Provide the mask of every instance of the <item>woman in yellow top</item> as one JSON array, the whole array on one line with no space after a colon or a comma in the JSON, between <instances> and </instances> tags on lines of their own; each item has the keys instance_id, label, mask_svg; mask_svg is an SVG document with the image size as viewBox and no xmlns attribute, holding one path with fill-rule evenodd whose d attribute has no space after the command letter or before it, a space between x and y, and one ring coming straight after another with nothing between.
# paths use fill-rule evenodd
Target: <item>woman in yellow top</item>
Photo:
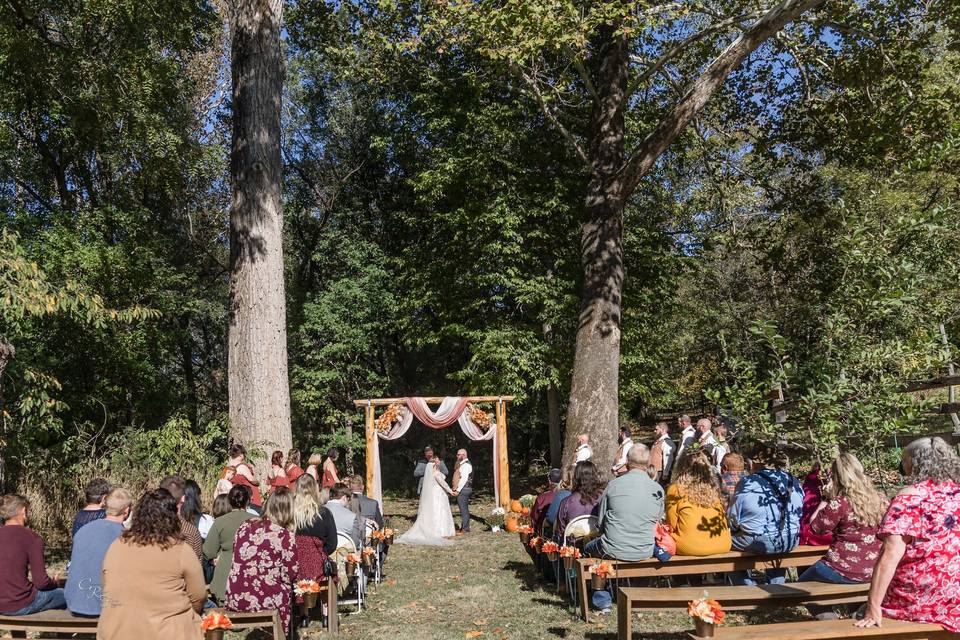
<instances>
[{"instance_id":1,"label":"woman in yellow top","mask_svg":"<svg viewBox=\"0 0 960 640\"><path fill-rule=\"evenodd\" d=\"M706 454L698 448L686 450L674 466L673 481L667 489L665 507L667 520L677 545L677 555L706 556L728 552L731 548L731 535L722 500L719 480L716 476L715 468Z\"/></svg>"}]
</instances>

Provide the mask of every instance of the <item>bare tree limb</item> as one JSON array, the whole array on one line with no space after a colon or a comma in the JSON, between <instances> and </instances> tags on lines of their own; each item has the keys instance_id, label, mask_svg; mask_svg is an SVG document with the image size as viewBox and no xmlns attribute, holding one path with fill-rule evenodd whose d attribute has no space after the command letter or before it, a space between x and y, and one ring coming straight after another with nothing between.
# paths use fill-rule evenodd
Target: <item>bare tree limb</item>
<instances>
[{"instance_id":1,"label":"bare tree limb","mask_svg":"<svg viewBox=\"0 0 960 640\"><path fill-rule=\"evenodd\" d=\"M599 95L592 80L588 71L584 65L582 60L577 56L575 52L568 47L564 47L572 62L587 90L591 96L595 104L599 104Z\"/></svg>"},{"instance_id":2,"label":"bare tree limb","mask_svg":"<svg viewBox=\"0 0 960 640\"><path fill-rule=\"evenodd\" d=\"M622 181L620 197L625 200L634 192L643 176L650 170L656 161L690 122L703 108L733 70L763 43L804 12L822 5L826 0L783 0L744 32L709 64L702 74L695 80L684 96L650 133L644 139L619 171Z\"/></svg>"}]
</instances>

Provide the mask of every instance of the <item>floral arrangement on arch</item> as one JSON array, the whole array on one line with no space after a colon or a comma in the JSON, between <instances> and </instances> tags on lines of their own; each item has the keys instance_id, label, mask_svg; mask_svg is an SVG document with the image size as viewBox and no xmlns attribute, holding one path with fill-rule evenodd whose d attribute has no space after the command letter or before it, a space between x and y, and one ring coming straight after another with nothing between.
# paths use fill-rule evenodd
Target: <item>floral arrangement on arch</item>
<instances>
[{"instance_id":1,"label":"floral arrangement on arch","mask_svg":"<svg viewBox=\"0 0 960 640\"><path fill-rule=\"evenodd\" d=\"M404 416L407 410L404 404L400 403L391 403L387 408L377 419L375 425L376 430L380 433L387 433L392 428L394 424L400 421Z\"/></svg>"},{"instance_id":2,"label":"floral arrangement on arch","mask_svg":"<svg viewBox=\"0 0 960 640\"><path fill-rule=\"evenodd\" d=\"M693 618L702 620L707 623L712 624L721 624L725 616L722 606L714 599L708 598L705 592L704 597L699 599L694 600L688 603L688 614Z\"/></svg>"},{"instance_id":3,"label":"floral arrangement on arch","mask_svg":"<svg viewBox=\"0 0 960 640\"><path fill-rule=\"evenodd\" d=\"M318 582L313 580L300 580L295 583L294 590L295 595L300 596L310 593L320 593L320 586Z\"/></svg>"},{"instance_id":4,"label":"floral arrangement on arch","mask_svg":"<svg viewBox=\"0 0 960 640\"><path fill-rule=\"evenodd\" d=\"M228 630L233 628L232 620L221 612L215 611L208 614L202 619L201 628L204 632L217 629Z\"/></svg>"},{"instance_id":5,"label":"floral arrangement on arch","mask_svg":"<svg viewBox=\"0 0 960 640\"><path fill-rule=\"evenodd\" d=\"M489 414L485 411L476 406L471 403L467 403L467 409L471 420L480 428L484 431L488 431L492 424Z\"/></svg>"}]
</instances>

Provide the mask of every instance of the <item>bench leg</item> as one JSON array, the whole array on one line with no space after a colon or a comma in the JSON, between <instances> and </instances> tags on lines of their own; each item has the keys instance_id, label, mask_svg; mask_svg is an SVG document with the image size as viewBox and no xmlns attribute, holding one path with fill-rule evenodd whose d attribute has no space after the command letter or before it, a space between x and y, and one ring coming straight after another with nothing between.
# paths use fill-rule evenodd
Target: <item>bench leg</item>
<instances>
[{"instance_id":1,"label":"bench leg","mask_svg":"<svg viewBox=\"0 0 960 640\"><path fill-rule=\"evenodd\" d=\"M285 634L281 620L278 612L274 610L273 617L273 632L274 640L286 640Z\"/></svg>"},{"instance_id":2,"label":"bench leg","mask_svg":"<svg viewBox=\"0 0 960 640\"><path fill-rule=\"evenodd\" d=\"M15 639L23 639L27 638L27 632L25 631L12 631L11 633L11 637Z\"/></svg>"},{"instance_id":3,"label":"bench leg","mask_svg":"<svg viewBox=\"0 0 960 640\"><path fill-rule=\"evenodd\" d=\"M632 634L632 616L631 603L623 590L618 589L617 600L618 630L618 640L631 640Z\"/></svg>"},{"instance_id":4,"label":"bench leg","mask_svg":"<svg viewBox=\"0 0 960 640\"><path fill-rule=\"evenodd\" d=\"M339 634L339 617L337 599L337 588L332 579L328 578L327 593L327 610L328 614L327 619L328 632L332 634Z\"/></svg>"},{"instance_id":5,"label":"bench leg","mask_svg":"<svg viewBox=\"0 0 960 640\"><path fill-rule=\"evenodd\" d=\"M577 576L579 584L579 591L578 596L580 601L581 615L584 622L589 622L589 596L587 586L587 573L583 569L582 565L578 563Z\"/></svg>"}]
</instances>

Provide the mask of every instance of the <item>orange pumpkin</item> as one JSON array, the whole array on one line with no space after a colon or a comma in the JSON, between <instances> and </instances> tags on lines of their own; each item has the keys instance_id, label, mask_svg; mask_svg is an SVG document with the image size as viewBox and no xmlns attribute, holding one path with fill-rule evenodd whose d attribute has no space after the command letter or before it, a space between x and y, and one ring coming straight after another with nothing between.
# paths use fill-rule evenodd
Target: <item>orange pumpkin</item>
<instances>
[{"instance_id":1,"label":"orange pumpkin","mask_svg":"<svg viewBox=\"0 0 960 640\"><path fill-rule=\"evenodd\" d=\"M526 507L523 507L521 513L526 516L530 515L530 508Z\"/></svg>"},{"instance_id":2,"label":"orange pumpkin","mask_svg":"<svg viewBox=\"0 0 960 640\"><path fill-rule=\"evenodd\" d=\"M519 525L519 517L515 514L511 514L506 515L504 522L504 527L507 532L514 533L518 531Z\"/></svg>"},{"instance_id":3,"label":"orange pumpkin","mask_svg":"<svg viewBox=\"0 0 960 640\"><path fill-rule=\"evenodd\" d=\"M522 513L523 507L519 500L512 500L510 504L510 511L518 513Z\"/></svg>"}]
</instances>

